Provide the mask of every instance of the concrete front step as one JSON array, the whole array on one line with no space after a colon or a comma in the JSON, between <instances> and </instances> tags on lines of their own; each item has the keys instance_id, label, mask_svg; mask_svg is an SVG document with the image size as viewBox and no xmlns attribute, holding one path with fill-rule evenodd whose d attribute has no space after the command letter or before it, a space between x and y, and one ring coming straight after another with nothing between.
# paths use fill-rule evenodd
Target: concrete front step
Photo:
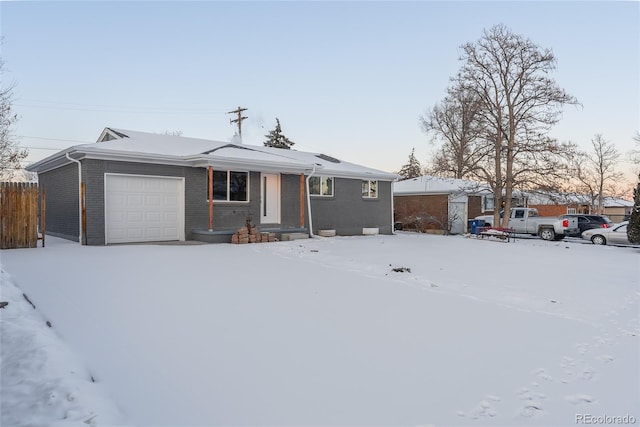
<instances>
[{"instance_id":1,"label":"concrete front step","mask_svg":"<svg viewBox=\"0 0 640 427\"><path fill-rule=\"evenodd\" d=\"M283 241L288 241L302 239L308 239L309 235L305 233L282 233L281 236L280 240Z\"/></svg>"}]
</instances>

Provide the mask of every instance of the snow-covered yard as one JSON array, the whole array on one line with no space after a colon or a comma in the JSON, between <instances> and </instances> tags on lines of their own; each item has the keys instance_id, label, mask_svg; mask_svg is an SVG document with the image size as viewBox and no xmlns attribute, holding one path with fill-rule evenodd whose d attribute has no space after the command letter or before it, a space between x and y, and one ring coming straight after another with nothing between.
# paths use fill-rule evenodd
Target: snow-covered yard
<instances>
[{"instance_id":1,"label":"snow-covered yard","mask_svg":"<svg viewBox=\"0 0 640 427\"><path fill-rule=\"evenodd\" d=\"M507 243L451 237L402 233L395 236L342 237L247 245L140 245L88 247L49 237L46 248L1 251L2 277L1 300L10 303L0 311L2 322L1 425L408 425L576 425L590 417L632 417L638 424L640 403L640 250L528 239Z\"/></svg>"}]
</instances>

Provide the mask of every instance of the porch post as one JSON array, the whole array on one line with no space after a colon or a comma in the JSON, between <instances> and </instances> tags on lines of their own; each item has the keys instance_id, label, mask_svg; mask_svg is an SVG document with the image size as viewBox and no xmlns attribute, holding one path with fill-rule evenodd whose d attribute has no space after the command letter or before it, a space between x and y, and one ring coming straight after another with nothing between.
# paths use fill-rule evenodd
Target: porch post
<instances>
[{"instance_id":1,"label":"porch post","mask_svg":"<svg viewBox=\"0 0 640 427\"><path fill-rule=\"evenodd\" d=\"M304 178L304 174L300 174L300 178L299 191L300 195L299 197L300 205L299 214L299 218L300 228L304 228L305 221L304 219L305 215L304 202L305 198L304 197L305 182Z\"/></svg>"},{"instance_id":2,"label":"porch post","mask_svg":"<svg viewBox=\"0 0 640 427\"><path fill-rule=\"evenodd\" d=\"M209 231L213 231L213 167L209 165L208 170L208 198L209 204L208 208L209 218Z\"/></svg>"}]
</instances>

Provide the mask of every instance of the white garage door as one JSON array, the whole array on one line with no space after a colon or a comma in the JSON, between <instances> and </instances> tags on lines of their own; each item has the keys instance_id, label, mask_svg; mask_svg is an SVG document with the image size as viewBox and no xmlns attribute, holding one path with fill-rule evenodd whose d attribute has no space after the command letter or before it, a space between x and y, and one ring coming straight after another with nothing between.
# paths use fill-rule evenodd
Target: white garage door
<instances>
[{"instance_id":1,"label":"white garage door","mask_svg":"<svg viewBox=\"0 0 640 427\"><path fill-rule=\"evenodd\" d=\"M106 243L118 243L184 240L184 178L133 175L105 174L105 237Z\"/></svg>"}]
</instances>

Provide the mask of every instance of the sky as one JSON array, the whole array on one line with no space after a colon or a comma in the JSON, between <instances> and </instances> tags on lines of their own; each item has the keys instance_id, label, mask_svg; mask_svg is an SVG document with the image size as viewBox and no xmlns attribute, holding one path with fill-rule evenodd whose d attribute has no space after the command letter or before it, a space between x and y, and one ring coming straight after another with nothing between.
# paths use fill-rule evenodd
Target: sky
<instances>
[{"instance_id":1,"label":"sky","mask_svg":"<svg viewBox=\"0 0 640 427\"><path fill-rule=\"evenodd\" d=\"M598 246L575 238L552 243L526 236L511 242L405 232L394 235L336 237L254 244L84 246L48 235L45 248L0 250L0 292L9 305L0 311L2 331L0 393L2 426L327 426L456 426L482 427L612 425L617 422L581 422L579 415L627 417L620 425L639 424L640 334L639 247ZM238 259L251 268L238 269Z\"/></svg>"},{"instance_id":2,"label":"sky","mask_svg":"<svg viewBox=\"0 0 640 427\"><path fill-rule=\"evenodd\" d=\"M151 132L180 131L185 136L230 141L236 130L229 112L239 107L247 108L242 130L244 143L261 145L279 117L284 134L296 143L294 149L317 152L387 171L397 171L406 163L412 148L423 165L427 163L434 147L419 125L419 118L444 97L449 80L461 66L459 46L480 39L483 30L500 23L544 48L553 49L558 65L552 76L561 87L578 99L582 106L566 106L560 123L553 128L550 136L588 148L596 133L613 142L623 155L620 167L633 182L632 166L623 156L637 146L632 138L640 128L640 2L428 2L345 2L341 1L247 2L4 2L0 3L1 56L6 65L1 85L14 84L14 107L20 118L14 129L21 145L30 149L29 162L36 161L68 146L95 141L105 126Z\"/></svg>"}]
</instances>

